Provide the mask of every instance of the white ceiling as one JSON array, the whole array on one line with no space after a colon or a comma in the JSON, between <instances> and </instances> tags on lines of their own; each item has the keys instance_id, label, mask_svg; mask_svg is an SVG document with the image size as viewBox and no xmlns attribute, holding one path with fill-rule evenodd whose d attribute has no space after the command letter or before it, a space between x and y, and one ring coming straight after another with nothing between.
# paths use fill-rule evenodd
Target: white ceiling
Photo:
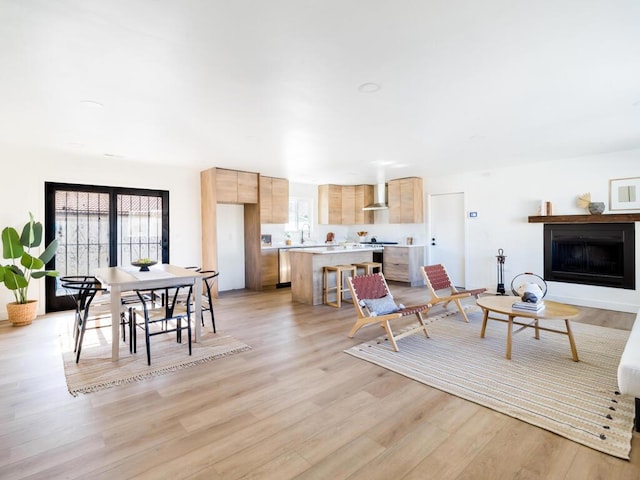
<instances>
[{"instance_id":1,"label":"white ceiling","mask_svg":"<svg viewBox=\"0 0 640 480\"><path fill-rule=\"evenodd\" d=\"M134 161L190 165L198 167L224 166L313 183L349 183L412 175L418 170L437 174L526 162L542 161L640 148L640 3L635 0L436 0L0 0L0 143L70 151L105 160L105 153ZM358 86L371 82L381 85L377 93L360 93Z\"/></svg>"}]
</instances>

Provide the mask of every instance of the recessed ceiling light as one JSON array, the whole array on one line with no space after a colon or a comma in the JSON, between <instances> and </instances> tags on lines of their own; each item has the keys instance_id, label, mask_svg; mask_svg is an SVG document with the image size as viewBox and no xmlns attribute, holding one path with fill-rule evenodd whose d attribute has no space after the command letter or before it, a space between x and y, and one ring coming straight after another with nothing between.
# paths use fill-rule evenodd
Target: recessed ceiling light
<instances>
[{"instance_id":1,"label":"recessed ceiling light","mask_svg":"<svg viewBox=\"0 0 640 480\"><path fill-rule=\"evenodd\" d=\"M370 83L365 83L361 84L358 88L359 93L374 93L378 91L382 88L380 84L374 83L368 82Z\"/></svg>"},{"instance_id":2,"label":"recessed ceiling light","mask_svg":"<svg viewBox=\"0 0 640 480\"><path fill-rule=\"evenodd\" d=\"M83 100L79 103L84 106L90 108L102 108L105 106L101 103L96 101L90 100Z\"/></svg>"}]
</instances>

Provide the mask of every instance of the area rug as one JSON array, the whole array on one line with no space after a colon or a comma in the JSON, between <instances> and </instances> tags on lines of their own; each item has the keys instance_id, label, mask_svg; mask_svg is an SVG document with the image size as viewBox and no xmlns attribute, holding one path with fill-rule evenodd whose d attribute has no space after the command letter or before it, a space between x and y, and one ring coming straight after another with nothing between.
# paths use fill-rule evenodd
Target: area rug
<instances>
[{"instance_id":1,"label":"area rug","mask_svg":"<svg viewBox=\"0 0 640 480\"><path fill-rule=\"evenodd\" d=\"M483 317L477 306L468 311L470 323L465 323L459 314L442 314L427 320L430 338L420 335L412 335L398 341L400 352L393 352L385 336L347 349L346 353L388 369L420 382L555 433L578 443L619 458L629 459L634 417L634 398L617 393L617 367L629 333L625 331L571 322L580 361L572 361L568 336L541 331L539 340L535 340L532 329L526 329L513 336L512 361L505 358L507 324L489 320L484 340L479 335ZM561 329L565 322L545 321L545 325Z\"/></svg>"},{"instance_id":2,"label":"area rug","mask_svg":"<svg viewBox=\"0 0 640 480\"><path fill-rule=\"evenodd\" d=\"M128 345L121 341L120 358L117 362L111 362L111 344L110 339L111 327L87 329L79 363L75 363L71 329L66 322L59 328L65 375L69 392L74 396L97 391L177 371L248 350L251 347L230 336L203 332L200 343L192 343L192 355L188 356L188 346L186 342L178 345L173 334L160 335L152 338L151 351L151 366L147 365L144 335L139 335L137 353L130 355Z\"/></svg>"}]
</instances>

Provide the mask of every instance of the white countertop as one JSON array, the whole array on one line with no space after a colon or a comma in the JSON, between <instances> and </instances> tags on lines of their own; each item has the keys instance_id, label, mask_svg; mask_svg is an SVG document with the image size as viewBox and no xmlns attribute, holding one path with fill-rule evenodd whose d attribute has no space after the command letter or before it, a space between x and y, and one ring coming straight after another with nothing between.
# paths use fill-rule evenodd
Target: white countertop
<instances>
[{"instance_id":1,"label":"white countertop","mask_svg":"<svg viewBox=\"0 0 640 480\"><path fill-rule=\"evenodd\" d=\"M341 245L308 244L298 244L288 245L280 244L282 245L262 246L261 250L294 249L321 249L332 248L334 253L336 249L344 250L345 248L353 250L374 250L379 251L387 247L412 248L424 248L425 244L405 245L398 244L390 245L369 245L371 244L362 245L356 244L356 246L348 247Z\"/></svg>"},{"instance_id":2,"label":"white countertop","mask_svg":"<svg viewBox=\"0 0 640 480\"><path fill-rule=\"evenodd\" d=\"M315 248L293 248L292 251L302 253L316 255L331 254L352 253L357 252L378 251L381 249L376 247L364 246L346 246L334 245L332 246L319 246Z\"/></svg>"},{"instance_id":3,"label":"white countertop","mask_svg":"<svg viewBox=\"0 0 640 480\"><path fill-rule=\"evenodd\" d=\"M409 248L415 248L420 247L418 248L423 248L426 246L423 244L403 245L399 244L397 245L385 245L385 248L390 247Z\"/></svg>"}]
</instances>

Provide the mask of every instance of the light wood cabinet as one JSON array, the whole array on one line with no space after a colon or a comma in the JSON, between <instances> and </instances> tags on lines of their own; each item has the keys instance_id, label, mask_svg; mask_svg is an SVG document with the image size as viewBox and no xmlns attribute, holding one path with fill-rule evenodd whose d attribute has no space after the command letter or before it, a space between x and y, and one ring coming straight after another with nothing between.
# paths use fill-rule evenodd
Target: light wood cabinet
<instances>
[{"instance_id":1,"label":"light wood cabinet","mask_svg":"<svg viewBox=\"0 0 640 480\"><path fill-rule=\"evenodd\" d=\"M256 173L238 171L216 168L216 191L218 203L237 204L258 204L258 174Z\"/></svg>"},{"instance_id":2,"label":"light wood cabinet","mask_svg":"<svg viewBox=\"0 0 640 480\"><path fill-rule=\"evenodd\" d=\"M342 225L369 224L373 223L373 212L369 211L362 211L363 207L373 202L373 185L349 185L345 186L335 185L320 185L318 188L318 216L320 224L338 224Z\"/></svg>"},{"instance_id":3,"label":"light wood cabinet","mask_svg":"<svg viewBox=\"0 0 640 480\"><path fill-rule=\"evenodd\" d=\"M263 249L261 253L261 267L260 271L261 277L261 288L276 288L278 281L278 249Z\"/></svg>"},{"instance_id":4,"label":"light wood cabinet","mask_svg":"<svg viewBox=\"0 0 640 480\"><path fill-rule=\"evenodd\" d=\"M355 186L341 186L342 200L341 224L346 225L350 225L355 224L355 213L356 203L355 190Z\"/></svg>"},{"instance_id":5,"label":"light wood cabinet","mask_svg":"<svg viewBox=\"0 0 640 480\"><path fill-rule=\"evenodd\" d=\"M389 223L424 223L423 193L423 182L422 178L416 177L409 177L400 179L390 180L388 183Z\"/></svg>"},{"instance_id":6,"label":"light wood cabinet","mask_svg":"<svg viewBox=\"0 0 640 480\"><path fill-rule=\"evenodd\" d=\"M260 201L261 223L268 224L284 224L288 222L289 204L289 184L287 180L281 178L262 176L259 177L260 183Z\"/></svg>"},{"instance_id":7,"label":"light wood cabinet","mask_svg":"<svg viewBox=\"0 0 640 480\"><path fill-rule=\"evenodd\" d=\"M409 246L403 247L389 246L385 246L383 254L383 269L386 280L408 283L412 286L424 285L424 281L420 270L424 263L424 255L425 251L423 246Z\"/></svg>"},{"instance_id":8,"label":"light wood cabinet","mask_svg":"<svg viewBox=\"0 0 640 480\"><path fill-rule=\"evenodd\" d=\"M374 189L373 185L355 185L355 224L373 224L374 220L374 211L366 211L362 209L366 206L374 203Z\"/></svg>"},{"instance_id":9,"label":"light wood cabinet","mask_svg":"<svg viewBox=\"0 0 640 480\"><path fill-rule=\"evenodd\" d=\"M338 185L320 185L318 188L318 224L342 224L342 187Z\"/></svg>"}]
</instances>

